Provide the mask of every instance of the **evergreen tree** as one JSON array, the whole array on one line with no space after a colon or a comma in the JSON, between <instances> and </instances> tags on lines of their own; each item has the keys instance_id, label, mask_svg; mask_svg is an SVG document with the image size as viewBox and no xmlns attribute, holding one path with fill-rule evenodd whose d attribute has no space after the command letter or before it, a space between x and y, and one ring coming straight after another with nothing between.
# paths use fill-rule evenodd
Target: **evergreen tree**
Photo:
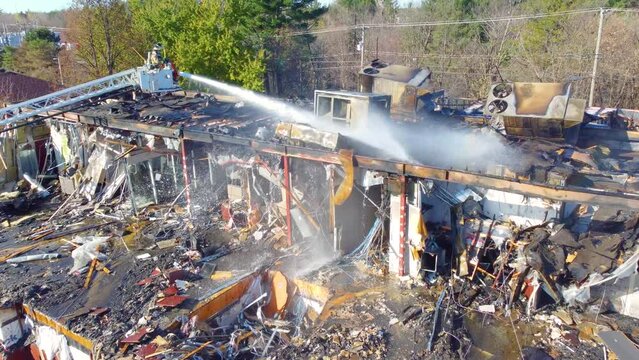
<instances>
[{"instance_id":1,"label":"evergreen tree","mask_svg":"<svg viewBox=\"0 0 639 360\"><path fill-rule=\"evenodd\" d=\"M26 33L25 38L20 47L16 48L6 47L2 59L2 66L3 68L48 81L53 82L58 82L57 69L57 64L54 59L56 58L58 51L57 43L58 39L54 33L45 28L32 29Z\"/></svg>"}]
</instances>

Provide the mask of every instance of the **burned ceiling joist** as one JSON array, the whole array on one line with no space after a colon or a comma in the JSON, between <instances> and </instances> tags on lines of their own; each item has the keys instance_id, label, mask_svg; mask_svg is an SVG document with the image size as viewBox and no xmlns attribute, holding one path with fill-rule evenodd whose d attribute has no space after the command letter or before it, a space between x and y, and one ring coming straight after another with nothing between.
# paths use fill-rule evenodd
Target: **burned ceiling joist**
<instances>
[{"instance_id":1,"label":"burned ceiling joist","mask_svg":"<svg viewBox=\"0 0 639 360\"><path fill-rule=\"evenodd\" d=\"M404 163L359 155L355 155L355 164L359 167L370 170L434 180L448 181L464 185L472 185L560 201L568 201L588 204L610 206L617 206L630 209L639 208L639 194L575 187L550 186L500 177L462 171L441 169L422 165ZM311 149L299 146L286 145L247 138L215 134L193 129L179 129L118 119L110 119L70 113L66 113L58 118L67 120L78 121L84 124L173 138L181 137L186 140L208 143L218 142L246 146L259 151L267 153L340 165L339 157L337 153L325 150Z\"/></svg>"}]
</instances>

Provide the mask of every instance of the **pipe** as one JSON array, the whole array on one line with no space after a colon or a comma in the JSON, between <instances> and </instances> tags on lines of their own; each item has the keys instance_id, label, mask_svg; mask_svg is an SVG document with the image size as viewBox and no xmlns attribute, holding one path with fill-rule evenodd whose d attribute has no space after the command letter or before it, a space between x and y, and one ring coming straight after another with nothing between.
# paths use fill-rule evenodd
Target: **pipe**
<instances>
[{"instance_id":1,"label":"pipe","mask_svg":"<svg viewBox=\"0 0 639 360\"><path fill-rule=\"evenodd\" d=\"M287 245L292 247L292 227L291 206L291 202L290 179L288 159L287 155L282 157L284 172L284 184L286 191L286 210L287 232Z\"/></svg>"},{"instance_id":2,"label":"pipe","mask_svg":"<svg viewBox=\"0 0 639 360\"><path fill-rule=\"evenodd\" d=\"M212 158L211 153L209 152L207 152L207 161L209 173L209 178L211 186L212 185L214 185L213 171Z\"/></svg>"},{"instance_id":3,"label":"pipe","mask_svg":"<svg viewBox=\"0 0 639 360\"><path fill-rule=\"evenodd\" d=\"M185 144L183 136L180 136L181 153L182 161L182 167L184 180L184 184L186 189L186 193L187 209L192 217L191 199L190 188L190 182L188 173L188 169L186 157L186 153Z\"/></svg>"},{"instance_id":4,"label":"pipe","mask_svg":"<svg viewBox=\"0 0 639 360\"><path fill-rule=\"evenodd\" d=\"M153 169L151 160L149 160L148 163L149 170L150 174L151 182L155 204L159 204L158 198L158 194L155 179L155 175Z\"/></svg>"},{"instance_id":5,"label":"pipe","mask_svg":"<svg viewBox=\"0 0 639 360\"><path fill-rule=\"evenodd\" d=\"M191 150L192 165L193 177L193 183L194 189L198 190L197 189L197 177L195 160L195 156L193 150Z\"/></svg>"},{"instance_id":6,"label":"pipe","mask_svg":"<svg viewBox=\"0 0 639 360\"><path fill-rule=\"evenodd\" d=\"M175 160L173 155L169 155L171 163L171 165L173 176L173 180L175 188L177 189L178 185L177 177L177 173L176 169Z\"/></svg>"},{"instance_id":7,"label":"pipe","mask_svg":"<svg viewBox=\"0 0 639 360\"><path fill-rule=\"evenodd\" d=\"M125 159L125 163L126 169L125 167L126 179L127 187L128 187L130 194L130 198L132 209L136 217L138 213L134 197L134 191L130 174L130 166L128 158L126 155Z\"/></svg>"},{"instance_id":8,"label":"pipe","mask_svg":"<svg viewBox=\"0 0 639 360\"><path fill-rule=\"evenodd\" d=\"M15 264L20 263L41 260L48 260L55 259L60 257L62 256L58 253L46 253L42 254L39 254L27 255L6 260L7 263Z\"/></svg>"}]
</instances>

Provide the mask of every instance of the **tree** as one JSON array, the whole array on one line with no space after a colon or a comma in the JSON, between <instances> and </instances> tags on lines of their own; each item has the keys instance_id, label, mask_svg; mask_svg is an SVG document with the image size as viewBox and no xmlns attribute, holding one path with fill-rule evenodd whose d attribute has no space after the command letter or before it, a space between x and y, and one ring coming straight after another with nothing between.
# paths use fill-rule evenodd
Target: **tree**
<instances>
[{"instance_id":1,"label":"tree","mask_svg":"<svg viewBox=\"0 0 639 360\"><path fill-rule=\"evenodd\" d=\"M48 29L44 28L39 28L28 31L25 35L24 41L29 42L40 40L47 42L54 43L58 43L60 39L56 34Z\"/></svg>"},{"instance_id":2,"label":"tree","mask_svg":"<svg viewBox=\"0 0 639 360\"><path fill-rule=\"evenodd\" d=\"M128 10L125 2L121 0L74 0L73 5L67 16L67 22L70 28L69 33L70 40L77 45L77 56L80 62L95 79L139 64L143 61L135 54L145 45L141 35L133 30L131 14Z\"/></svg>"},{"instance_id":3,"label":"tree","mask_svg":"<svg viewBox=\"0 0 639 360\"><path fill-rule=\"evenodd\" d=\"M395 13L397 9L397 1L393 0L338 0L337 5L347 9L354 14L359 14L364 13L373 14L379 12L384 15L388 15L391 13Z\"/></svg>"},{"instance_id":4,"label":"tree","mask_svg":"<svg viewBox=\"0 0 639 360\"><path fill-rule=\"evenodd\" d=\"M257 17L253 26L258 37L258 41L266 50L266 64L268 91L274 95L286 95L299 94L304 91L302 82L299 75L304 71L301 58L311 56L310 45L316 38L310 35L290 36L290 32L308 30L328 9L321 6L314 0L273 0L271 1L257 1Z\"/></svg>"},{"instance_id":5,"label":"tree","mask_svg":"<svg viewBox=\"0 0 639 360\"><path fill-rule=\"evenodd\" d=\"M28 31L23 42L20 47L16 48L7 47L4 52L2 66L7 69L52 82L58 82L57 69L55 59L58 53L57 36L52 32L45 28L39 28Z\"/></svg>"},{"instance_id":6,"label":"tree","mask_svg":"<svg viewBox=\"0 0 639 360\"><path fill-rule=\"evenodd\" d=\"M250 27L255 23L257 14L254 1L242 0L217 1L213 0L131 0L129 4L137 27L147 34L147 43L160 42L164 47L166 53L176 64L182 70L193 73L212 77L219 80L233 82L254 90L263 90L264 58L265 54L255 36L254 29Z\"/></svg>"},{"instance_id":7,"label":"tree","mask_svg":"<svg viewBox=\"0 0 639 360\"><path fill-rule=\"evenodd\" d=\"M619 8L626 8L639 7L639 0L608 0L606 5L608 6L606 7Z\"/></svg>"},{"instance_id":8,"label":"tree","mask_svg":"<svg viewBox=\"0 0 639 360\"><path fill-rule=\"evenodd\" d=\"M17 50L17 48L7 46L3 48L2 55L2 62L0 65L0 67L5 69L10 70L14 69L14 65L15 53Z\"/></svg>"}]
</instances>

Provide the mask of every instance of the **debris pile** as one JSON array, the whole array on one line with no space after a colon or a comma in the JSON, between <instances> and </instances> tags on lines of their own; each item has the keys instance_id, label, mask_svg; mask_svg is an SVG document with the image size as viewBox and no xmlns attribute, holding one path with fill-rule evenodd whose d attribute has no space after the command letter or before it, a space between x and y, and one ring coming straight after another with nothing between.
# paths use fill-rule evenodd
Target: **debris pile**
<instances>
[{"instance_id":1,"label":"debris pile","mask_svg":"<svg viewBox=\"0 0 639 360\"><path fill-rule=\"evenodd\" d=\"M294 338L288 346L280 348L272 357L279 359L293 359L301 357L312 359L322 359L326 357L332 358L347 359L357 358L364 359L386 359L388 336L383 328L373 325L368 326L360 329L350 329L339 324L335 324L325 328L320 328L312 333L309 337L300 337Z\"/></svg>"},{"instance_id":2,"label":"debris pile","mask_svg":"<svg viewBox=\"0 0 639 360\"><path fill-rule=\"evenodd\" d=\"M639 341L639 290L636 279L639 260L639 215L635 176L637 160L610 141L595 144L578 111L569 123L549 113L544 129L512 113L503 138L484 124L472 129L463 121L438 124L467 146L496 138L497 148L527 155L505 162L484 160L480 150L466 167L440 169L431 164L449 161L449 150L421 151L415 162L405 162L408 154L355 131L356 124L383 134L390 124L367 122L369 111L390 111L392 96L338 91L318 92L315 111L322 116L312 125L286 122L259 108L219 94L150 94L127 90L106 100L87 102L77 113L62 113L1 133L2 154L11 154L2 165L0 204L0 356L12 360L30 348L60 359L249 359L507 358L578 358L638 352L630 349ZM403 126L392 143L410 142L416 150L430 128L426 121ZM561 141L515 138L511 134L531 130L557 135ZM621 131L634 130L633 120L620 113L608 119ZM587 131L573 146L563 126ZM480 108L475 103L446 101L450 106ZM403 102L416 117L420 106ZM418 81L427 74L416 72Z\"/></svg>"}]
</instances>

